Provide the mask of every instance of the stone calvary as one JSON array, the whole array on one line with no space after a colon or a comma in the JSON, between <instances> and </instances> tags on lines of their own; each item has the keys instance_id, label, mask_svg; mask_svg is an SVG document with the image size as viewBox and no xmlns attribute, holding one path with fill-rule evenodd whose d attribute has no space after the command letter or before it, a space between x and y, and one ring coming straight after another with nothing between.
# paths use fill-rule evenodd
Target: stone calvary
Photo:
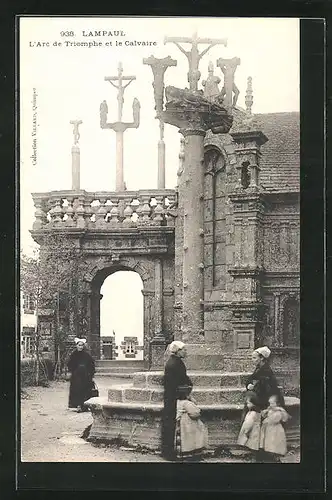
<instances>
[{"instance_id":1,"label":"stone calvary","mask_svg":"<svg viewBox=\"0 0 332 500\"><path fill-rule=\"evenodd\" d=\"M194 385L193 395L202 410L202 418L208 427L210 447L234 445L238 433L243 405L244 382L251 368L251 353L257 346L268 345L272 352L272 367L286 395L286 407L292 418L287 428L289 442L299 443L299 224L299 117L297 113L252 114L253 92L250 76L245 98L246 110L236 106L239 90L233 80L240 59L219 59L208 66L209 74L199 90L199 63L209 48L219 44L226 45L226 39L199 38L195 33L192 38L166 38L164 43L174 43L185 55L189 64L188 78L189 88L183 89L164 85L164 73L178 62L169 57L162 59L151 56L142 62L152 69L156 116L160 126L160 140L158 144L158 189L130 191L125 187L123 161L123 135L127 129L140 127L140 102L135 98L133 102L133 122L125 123L122 119L125 89L136 77L123 75L123 67L119 64L117 76L105 77L117 90L118 118L114 123L107 122L108 106L105 99L100 106L100 127L116 132L116 191L90 192L80 189L79 120L74 120L74 144L72 148L72 190L32 194L36 209L32 235L40 247L41 257L49 252L51 238L58 239L77 269L60 290L63 298L60 314L56 314L49 306L45 290L44 308L39 311L38 322L42 331L54 331L61 326L68 334L68 343L76 336L85 336L95 359L100 360L100 289L106 277L120 270L136 271L143 281L144 315L144 360L139 371L133 373L130 387L110 388L107 398L93 398L88 401L93 417L90 438L110 440L119 437L130 442L156 449L160 448L160 423L163 404L162 374L165 349L172 340L182 340L187 346L187 368ZM181 135L177 188L165 190L165 146L163 133L165 123L176 127ZM49 356L53 355L53 344L48 334L41 339ZM182 43L190 44L191 50L185 52ZM200 44L208 45L200 54L198 50ZM214 67L220 68L218 76L214 74Z\"/></svg>"}]
</instances>

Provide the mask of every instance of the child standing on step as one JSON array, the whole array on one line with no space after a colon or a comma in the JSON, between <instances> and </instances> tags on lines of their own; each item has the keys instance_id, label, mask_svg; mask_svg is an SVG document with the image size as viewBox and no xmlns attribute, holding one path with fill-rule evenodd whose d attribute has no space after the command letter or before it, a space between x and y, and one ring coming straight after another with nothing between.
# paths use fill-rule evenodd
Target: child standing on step
<instances>
[{"instance_id":1,"label":"child standing on step","mask_svg":"<svg viewBox=\"0 0 332 500\"><path fill-rule=\"evenodd\" d=\"M286 411L281 405L281 403L277 395L272 395L269 399L269 404L268 408L262 411L262 422L260 440L260 449L264 452L266 459L265 461L280 462L280 456L286 455L287 451L286 433L283 425L290 417Z\"/></svg>"},{"instance_id":2,"label":"child standing on step","mask_svg":"<svg viewBox=\"0 0 332 500\"><path fill-rule=\"evenodd\" d=\"M175 445L176 453L178 459L185 459L189 461L199 461L202 457L204 450L208 444L208 436L207 429L200 418L201 411L191 396L192 386L188 385L186 386L180 386L178 390L177 411L176 420Z\"/></svg>"},{"instance_id":3,"label":"child standing on step","mask_svg":"<svg viewBox=\"0 0 332 500\"><path fill-rule=\"evenodd\" d=\"M260 441L261 415L256 394L252 392L247 392L246 399L245 403L247 412L246 414L240 430L237 443L242 446L249 448L250 450L259 451Z\"/></svg>"}]
</instances>

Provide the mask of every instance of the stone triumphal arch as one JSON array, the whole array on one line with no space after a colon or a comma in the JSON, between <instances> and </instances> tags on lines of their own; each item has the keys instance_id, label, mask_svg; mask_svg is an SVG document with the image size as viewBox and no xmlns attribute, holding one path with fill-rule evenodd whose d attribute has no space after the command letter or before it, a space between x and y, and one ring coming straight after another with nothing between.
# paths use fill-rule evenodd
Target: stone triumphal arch
<instances>
[{"instance_id":1,"label":"stone triumphal arch","mask_svg":"<svg viewBox=\"0 0 332 500\"><path fill-rule=\"evenodd\" d=\"M143 284L144 332L144 360L147 368L156 364L173 334L174 298L174 218L171 214L171 207L176 201L175 190L154 190L141 192L92 193L71 191L32 195L37 208L36 219L32 232L34 239L40 244L42 257L49 255L52 260L59 259L59 267L68 267L68 271L60 285L65 302L75 305L66 308L57 316L50 308L47 302L47 293L44 293L44 314L39 315L40 324L45 323L55 330L58 322L69 331L69 337L85 335L88 339L91 350L97 360L100 356L100 289L105 279L110 275L118 271L135 271L140 277ZM123 308L130 315L130 304ZM47 262L42 258L40 263ZM54 244L54 236L58 243Z\"/></svg>"}]
</instances>

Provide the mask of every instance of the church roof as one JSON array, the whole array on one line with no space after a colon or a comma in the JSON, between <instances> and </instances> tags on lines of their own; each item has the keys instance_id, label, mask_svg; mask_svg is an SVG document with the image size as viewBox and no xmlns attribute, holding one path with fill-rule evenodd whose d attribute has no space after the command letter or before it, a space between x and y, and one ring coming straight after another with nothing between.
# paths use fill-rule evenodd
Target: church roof
<instances>
[{"instance_id":1,"label":"church roof","mask_svg":"<svg viewBox=\"0 0 332 500\"><path fill-rule=\"evenodd\" d=\"M300 117L298 112L290 112L259 114L253 115L249 118L243 109L237 107L234 111L234 120L231 133L242 129L244 121L249 121L251 130L260 130L267 136L268 140L261 148L262 156L260 162L260 184L264 187L267 192L299 192L300 188ZM216 136L209 131L206 138L205 145L212 144L221 147L230 141L230 136Z\"/></svg>"},{"instance_id":2,"label":"church roof","mask_svg":"<svg viewBox=\"0 0 332 500\"><path fill-rule=\"evenodd\" d=\"M297 192L300 188L300 117L298 112L285 112L283 113L278 113L258 114L254 116L254 121L260 129L269 139L261 148L262 155L260 163L261 170L260 175L260 182L265 189L270 192Z\"/></svg>"}]
</instances>

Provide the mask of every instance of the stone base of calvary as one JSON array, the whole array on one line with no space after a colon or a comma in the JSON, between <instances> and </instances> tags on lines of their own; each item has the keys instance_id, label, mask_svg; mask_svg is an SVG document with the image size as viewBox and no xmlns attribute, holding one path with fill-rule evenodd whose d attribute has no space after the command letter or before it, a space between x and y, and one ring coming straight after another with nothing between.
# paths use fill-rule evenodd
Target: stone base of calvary
<instances>
[{"instance_id":1,"label":"stone base of calvary","mask_svg":"<svg viewBox=\"0 0 332 500\"><path fill-rule=\"evenodd\" d=\"M204 83L204 92L198 89L200 58L214 45L225 44L225 40L198 39L196 34L192 39L166 38L164 42L191 43L192 50L186 53L189 63L189 90L163 86L167 67L177 65L171 58L158 59L152 56L143 62L152 68L154 95L161 134L158 146L158 189L134 192L125 190L123 170L123 133L129 127L139 127L140 104L136 98L133 104L134 123L122 123L123 90L135 77L123 77L121 64L118 76L104 78L111 83L117 81L119 108L117 123L107 123L107 103L101 104L101 128L114 130L117 135L117 191L90 193L79 189L78 121L74 121L75 144L73 148L73 189L69 191L33 194L37 210L32 235L41 246L41 254L47 254L49 235L61 235L63 245L76 255L75 287L72 282L62 293L68 294L70 310L65 308L55 321L45 301L47 316L40 314L39 323L56 321L76 336L85 335L95 358L100 358L100 287L107 276L119 270L132 270L140 273L144 286L144 360L147 371L134 373L131 387L109 389L107 398L92 398L87 403L94 415L90 438L108 440L116 438L157 449L160 445L161 415L163 397L162 374L166 345L175 338L187 344L187 368L194 385L193 394L202 411L202 418L208 426L210 446L235 445L243 406L244 380L252 368L250 362L252 350L264 342L270 346L274 355L274 369L282 386L292 392L299 384L299 341L285 345L284 329L292 330L295 341L294 320L285 327L284 311L297 311L299 296L299 269L297 240L299 228L298 192L267 190L261 184L261 147L269 140L251 114L252 94L250 79L246 98L247 112L235 108L238 90L234 83L234 74L240 59L218 59L217 63L224 75L224 88L219 91L220 78L213 75L213 63L209 64L209 76ZM164 123L177 127L182 135L177 189L165 190ZM299 443L299 398L286 396L286 407L292 417L287 429L289 443ZM268 338L271 332L271 303L274 311L274 340ZM201 42L209 46L199 55L198 46ZM281 238L274 238L277 229Z\"/></svg>"}]
</instances>

